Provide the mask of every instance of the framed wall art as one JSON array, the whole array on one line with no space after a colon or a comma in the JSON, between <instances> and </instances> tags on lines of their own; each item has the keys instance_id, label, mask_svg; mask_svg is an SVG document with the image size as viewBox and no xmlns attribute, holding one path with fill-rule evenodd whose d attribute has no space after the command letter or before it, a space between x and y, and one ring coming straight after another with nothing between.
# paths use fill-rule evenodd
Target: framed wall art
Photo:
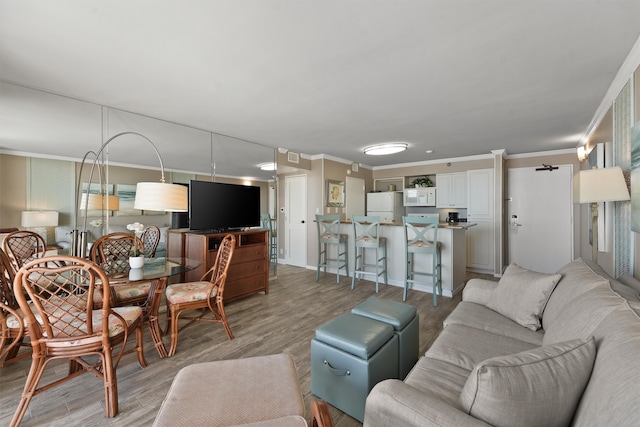
<instances>
[{"instance_id":1,"label":"framed wall art","mask_svg":"<svg viewBox=\"0 0 640 427\"><path fill-rule=\"evenodd\" d=\"M333 207L343 207L345 195L344 191L345 187L344 181L327 180L326 206Z\"/></svg>"},{"instance_id":2,"label":"framed wall art","mask_svg":"<svg viewBox=\"0 0 640 427\"><path fill-rule=\"evenodd\" d=\"M117 184L117 194L120 199L120 208L117 212L117 216L130 216L141 215L142 211L138 209L134 209L134 205L136 192L136 184Z\"/></svg>"}]
</instances>

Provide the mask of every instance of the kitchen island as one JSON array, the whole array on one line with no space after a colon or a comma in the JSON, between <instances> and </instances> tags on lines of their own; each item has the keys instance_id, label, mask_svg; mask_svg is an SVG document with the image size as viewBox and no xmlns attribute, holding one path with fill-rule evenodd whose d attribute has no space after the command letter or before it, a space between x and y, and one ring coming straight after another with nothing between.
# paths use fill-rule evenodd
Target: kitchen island
<instances>
[{"instance_id":1,"label":"kitchen island","mask_svg":"<svg viewBox=\"0 0 640 427\"><path fill-rule=\"evenodd\" d=\"M441 264L442 296L451 297L463 289L466 277L466 230L477 224L473 223L443 223L438 226L438 240L441 244ZM405 261L404 233L402 224L388 223L382 223L380 227L380 236L387 238L387 273L389 285L404 287ZM341 233L349 235L349 265L351 275L355 266L354 235L353 224L349 221L343 221L341 229ZM431 255L415 255L415 269L421 271L431 271ZM425 283L410 284L409 289L432 293L432 286L429 277L424 277ZM375 253L372 249L365 253L367 263L374 263ZM362 281L356 281L356 286L363 286ZM426 237L433 237L432 232L428 232ZM408 293L408 300L410 300L411 292Z\"/></svg>"}]
</instances>

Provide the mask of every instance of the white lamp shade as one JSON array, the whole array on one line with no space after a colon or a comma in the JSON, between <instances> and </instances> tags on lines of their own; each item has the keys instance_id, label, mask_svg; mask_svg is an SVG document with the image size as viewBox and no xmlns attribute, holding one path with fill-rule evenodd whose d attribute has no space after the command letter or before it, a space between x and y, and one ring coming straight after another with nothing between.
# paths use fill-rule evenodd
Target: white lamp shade
<instances>
[{"instance_id":1,"label":"white lamp shade","mask_svg":"<svg viewBox=\"0 0 640 427\"><path fill-rule=\"evenodd\" d=\"M59 213L55 211L23 211L21 215L21 226L26 228L35 227L40 227L57 226L59 218Z\"/></svg>"},{"instance_id":2,"label":"white lamp shade","mask_svg":"<svg viewBox=\"0 0 640 427\"><path fill-rule=\"evenodd\" d=\"M621 167L609 167L611 168L582 170L579 173L576 187L574 189L574 200L578 203L605 202L612 201L623 201L630 200L629 193Z\"/></svg>"},{"instance_id":3,"label":"white lamp shade","mask_svg":"<svg viewBox=\"0 0 640 427\"><path fill-rule=\"evenodd\" d=\"M111 211L119 211L119 197L114 195L95 194L89 193L91 194L83 193L81 197L80 209L83 210L87 209L92 210L101 210L103 209ZM88 195L88 203L87 201L87 197Z\"/></svg>"},{"instance_id":4,"label":"white lamp shade","mask_svg":"<svg viewBox=\"0 0 640 427\"><path fill-rule=\"evenodd\" d=\"M188 211L188 187L180 185L158 182L141 182L137 184L134 206L135 209L161 211L184 212Z\"/></svg>"}]
</instances>

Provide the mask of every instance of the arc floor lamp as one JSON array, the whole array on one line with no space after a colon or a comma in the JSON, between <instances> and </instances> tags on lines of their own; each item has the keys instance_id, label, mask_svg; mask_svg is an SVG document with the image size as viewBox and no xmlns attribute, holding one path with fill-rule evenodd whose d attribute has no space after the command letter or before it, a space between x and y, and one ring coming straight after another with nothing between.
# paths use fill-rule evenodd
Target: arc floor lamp
<instances>
[{"instance_id":1,"label":"arc floor lamp","mask_svg":"<svg viewBox=\"0 0 640 427\"><path fill-rule=\"evenodd\" d=\"M147 137L137 132L128 131L117 134L105 141L96 153L90 151L85 154L80 168L76 190L75 228L72 232L72 255L85 257L87 248L87 209L98 209L104 211L118 209L119 201L117 196L108 195L105 189L105 184L102 179L104 164L100 161L100 157L106 147L114 140L125 135L133 135L138 136L149 143L157 155L160 165L161 175L160 182L139 182L136 186L136 194L134 204L134 209L174 212L186 212L188 208L188 192L187 187L180 185L165 182L164 167L161 156L154 143ZM94 154L93 161L86 194L81 188L82 170L87 158L90 154ZM97 165L100 177L100 189L98 194L89 194L94 171ZM80 209L85 209L85 216L82 231L78 231L78 218Z\"/></svg>"},{"instance_id":2,"label":"arc floor lamp","mask_svg":"<svg viewBox=\"0 0 640 427\"><path fill-rule=\"evenodd\" d=\"M592 261L598 262L598 202L625 201L630 200L628 188L621 167L611 167L601 169L597 168L579 171L578 183L575 193L575 200L579 203L591 203L592 230Z\"/></svg>"}]
</instances>

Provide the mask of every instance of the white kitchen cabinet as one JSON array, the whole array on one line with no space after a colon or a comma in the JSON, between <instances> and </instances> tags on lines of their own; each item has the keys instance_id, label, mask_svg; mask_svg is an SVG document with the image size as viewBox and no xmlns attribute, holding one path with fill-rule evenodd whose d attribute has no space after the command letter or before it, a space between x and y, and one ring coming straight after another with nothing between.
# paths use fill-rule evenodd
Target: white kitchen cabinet
<instances>
[{"instance_id":1,"label":"white kitchen cabinet","mask_svg":"<svg viewBox=\"0 0 640 427\"><path fill-rule=\"evenodd\" d=\"M471 222L477 225L472 226L467 229L467 267L476 270L484 272L493 272L494 268L494 225L493 220L475 220Z\"/></svg>"},{"instance_id":2,"label":"white kitchen cabinet","mask_svg":"<svg viewBox=\"0 0 640 427\"><path fill-rule=\"evenodd\" d=\"M468 170L468 197L467 222L476 224L467 230L467 267L485 272L493 272L495 262L494 211L494 170L490 169Z\"/></svg>"},{"instance_id":3,"label":"white kitchen cabinet","mask_svg":"<svg viewBox=\"0 0 640 427\"><path fill-rule=\"evenodd\" d=\"M436 207L441 208L467 208L467 175L466 171L461 173L436 174L436 181L437 192L436 196Z\"/></svg>"},{"instance_id":4,"label":"white kitchen cabinet","mask_svg":"<svg viewBox=\"0 0 640 427\"><path fill-rule=\"evenodd\" d=\"M493 213L494 197L493 199L494 179L494 169L479 169L477 170L469 170L467 173L468 178L467 217L474 220L485 219L491 219L494 217Z\"/></svg>"}]
</instances>

